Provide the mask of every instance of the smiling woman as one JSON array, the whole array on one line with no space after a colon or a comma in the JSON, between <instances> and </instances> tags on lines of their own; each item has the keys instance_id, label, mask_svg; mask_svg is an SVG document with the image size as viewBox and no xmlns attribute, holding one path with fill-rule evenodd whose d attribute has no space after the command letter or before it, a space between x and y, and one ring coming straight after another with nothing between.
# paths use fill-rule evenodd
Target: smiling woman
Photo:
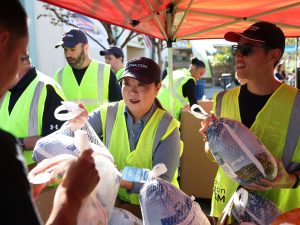
<instances>
[{"instance_id":1,"label":"smiling woman","mask_svg":"<svg viewBox=\"0 0 300 225\"><path fill-rule=\"evenodd\" d=\"M152 169L157 163L164 163L168 170L161 178L173 183L177 187L179 187L177 180L178 175L177 171L180 155L182 151L179 130L179 123L167 112L162 108L156 97L161 85L161 71L157 63L148 58L142 57L128 61L123 74L119 80L122 82L122 93L124 100L114 103L103 105L89 115L88 120L96 132L99 137L103 137L103 142L112 154L118 169L121 170L126 166ZM142 184L125 181L122 181L119 192L116 207L125 208L141 218L141 214L138 194ZM84 126L84 119L72 123L79 123ZM87 118L87 112L85 112L79 117ZM72 124L77 127L79 124Z\"/></svg>"}]
</instances>

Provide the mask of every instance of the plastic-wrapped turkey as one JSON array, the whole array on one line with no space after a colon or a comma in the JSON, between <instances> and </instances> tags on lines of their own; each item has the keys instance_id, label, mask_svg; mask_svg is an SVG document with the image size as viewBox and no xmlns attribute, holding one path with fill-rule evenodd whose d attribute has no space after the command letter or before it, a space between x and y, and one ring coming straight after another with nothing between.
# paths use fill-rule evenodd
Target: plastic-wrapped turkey
<instances>
[{"instance_id":1,"label":"plastic-wrapped turkey","mask_svg":"<svg viewBox=\"0 0 300 225\"><path fill-rule=\"evenodd\" d=\"M280 211L274 203L269 200L262 197L254 193L249 192L241 187L233 196L233 203L232 214L238 222L239 224L243 222L249 222L253 223L257 225L261 225L270 224L276 217L280 215Z\"/></svg>"},{"instance_id":2,"label":"plastic-wrapped turkey","mask_svg":"<svg viewBox=\"0 0 300 225\"><path fill-rule=\"evenodd\" d=\"M278 171L277 164L274 158L253 132L241 123L232 119L220 118L214 118L206 131L209 147L216 161L223 170L227 173L229 177L233 179L243 186L253 182L259 183L260 178L265 178L272 181L276 176ZM192 109L192 113L198 118L204 119L208 117L208 115L201 107L193 106ZM201 113L193 111L196 108L200 108Z\"/></svg>"},{"instance_id":3,"label":"plastic-wrapped turkey","mask_svg":"<svg viewBox=\"0 0 300 225\"><path fill-rule=\"evenodd\" d=\"M149 181L144 184L140 192L140 201L143 218L144 225L173 225L177 224L186 225L209 225L210 223L198 203L196 202L182 191L168 182L164 180L160 179L155 179Z\"/></svg>"}]
</instances>

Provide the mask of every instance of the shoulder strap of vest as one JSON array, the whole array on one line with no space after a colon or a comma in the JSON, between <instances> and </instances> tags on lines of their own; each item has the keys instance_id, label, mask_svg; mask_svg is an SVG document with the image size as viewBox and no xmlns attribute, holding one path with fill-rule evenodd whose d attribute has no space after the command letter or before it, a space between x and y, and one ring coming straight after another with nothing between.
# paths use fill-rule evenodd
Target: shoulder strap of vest
<instances>
[{"instance_id":1,"label":"shoulder strap of vest","mask_svg":"<svg viewBox=\"0 0 300 225\"><path fill-rule=\"evenodd\" d=\"M62 81L63 72L64 68L61 68L58 72L57 79L58 83L62 86L63 86Z\"/></svg>"},{"instance_id":2,"label":"shoulder strap of vest","mask_svg":"<svg viewBox=\"0 0 300 225\"><path fill-rule=\"evenodd\" d=\"M216 116L219 117L221 116L222 100L224 95L227 91L223 91L219 93L218 92L216 99Z\"/></svg>"},{"instance_id":3,"label":"shoulder strap of vest","mask_svg":"<svg viewBox=\"0 0 300 225\"><path fill-rule=\"evenodd\" d=\"M105 143L106 141L105 146L109 146L111 136L113 127L114 126L114 122L117 115L119 104L119 102L118 102L114 104L109 104L107 111L106 117L105 132L105 136L106 138Z\"/></svg>"},{"instance_id":4,"label":"shoulder strap of vest","mask_svg":"<svg viewBox=\"0 0 300 225\"><path fill-rule=\"evenodd\" d=\"M39 81L36 86L33 97L30 107L29 120L28 132L28 136L36 136L38 131L38 115L39 101L44 84L43 82Z\"/></svg>"},{"instance_id":5,"label":"shoulder strap of vest","mask_svg":"<svg viewBox=\"0 0 300 225\"><path fill-rule=\"evenodd\" d=\"M297 145L300 132L300 91L298 91L295 98L290 118L287 134L282 158L282 162L287 171L290 172L297 170L299 168L300 170L300 164L291 162L293 156Z\"/></svg>"},{"instance_id":6,"label":"shoulder strap of vest","mask_svg":"<svg viewBox=\"0 0 300 225\"><path fill-rule=\"evenodd\" d=\"M6 95L5 93L0 99L0 109L1 107L3 102Z\"/></svg>"},{"instance_id":7,"label":"shoulder strap of vest","mask_svg":"<svg viewBox=\"0 0 300 225\"><path fill-rule=\"evenodd\" d=\"M104 74L104 68L105 64L101 63L98 63L98 72L97 76L98 96L98 101L100 102L104 102L103 99L104 101L103 90L103 84L104 76L107 74Z\"/></svg>"},{"instance_id":8,"label":"shoulder strap of vest","mask_svg":"<svg viewBox=\"0 0 300 225\"><path fill-rule=\"evenodd\" d=\"M157 131L155 135L153 146L152 152L154 152L158 145L162 137L166 132L169 126L173 119L173 117L169 115L169 114L165 112L159 124Z\"/></svg>"}]
</instances>

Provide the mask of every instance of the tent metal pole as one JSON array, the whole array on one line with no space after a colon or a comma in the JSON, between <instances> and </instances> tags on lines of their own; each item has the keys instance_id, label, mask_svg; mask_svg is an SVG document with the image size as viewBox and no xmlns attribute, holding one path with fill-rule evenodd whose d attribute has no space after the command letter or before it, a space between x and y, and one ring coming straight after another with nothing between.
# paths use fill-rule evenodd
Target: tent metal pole
<instances>
[{"instance_id":1,"label":"tent metal pole","mask_svg":"<svg viewBox=\"0 0 300 225\"><path fill-rule=\"evenodd\" d=\"M148 1L150 0L146 0L148 6L153 14L155 15L154 18L156 21L159 27L162 34L166 40L168 40L167 35L164 29L163 28L163 27L160 20L159 19L157 14L155 14L152 6L150 2Z\"/></svg>"},{"instance_id":2,"label":"tent metal pole","mask_svg":"<svg viewBox=\"0 0 300 225\"><path fill-rule=\"evenodd\" d=\"M296 50L295 54L296 52L295 57L296 57L295 60L295 86L297 89L300 84L298 84L298 65L297 67L298 63L298 57L299 39L297 36L296 41Z\"/></svg>"},{"instance_id":3,"label":"tent metal pole","mask_svg":"<svg viewBox=\"0 0 300 225\"><path fill-rule=\"evenodd\" d=\"M174 36L173 34L173 38L175 41L178 32L184 21L189 11L194 0L191 0L188 6L185 11L183 16L176 30Z\"/></svg>"},{"instance_id":4,"label":"tent metal pole","mask_svg":"<svg viewBox=\"0 0 300 225\"><path fill-rule=\"evenodd\" d=\"M169 76L169 87L171 91L170 108L170 112L173 116L174 114L174 94L173 79L173 51L172 44L173 42L169 40L170 41L167 41L168 54L168 58Z\"/></svg>"}]
</instances>

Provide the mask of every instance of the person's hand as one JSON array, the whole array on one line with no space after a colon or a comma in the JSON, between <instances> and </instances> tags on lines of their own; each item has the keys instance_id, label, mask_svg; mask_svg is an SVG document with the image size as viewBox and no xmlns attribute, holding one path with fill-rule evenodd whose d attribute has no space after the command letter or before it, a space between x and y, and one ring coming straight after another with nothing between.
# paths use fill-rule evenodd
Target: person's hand
<instances>
[{"instance_id":1,"label":"person's hand","mask_svg":"<svg viewBox=\"0 0 300 225\"><path fill-rule=\"evenodd\" d=\"M199 129L199 133L203 136L204 141L207 142L207 139L206 132L210 124L215 118L215 117L212 113L212 115L201 122L201 126L202 126L200 130Z\"/></svg>"},{"instance_id":2,"label":"person's hand","mask_svg":"<svg viewBox=\"0 0 300 225\"><path fill-rule=\"evenodd\" d=\"M73 119L68 121L74 131L83 128L88 118L88 112L82 103L80 103L79 106L81 108L84 110L82 113Z\"/></svg>"},{"instance_id":3,"label":"person's hand","mask_svg":"<svg viewBox=\"0 0 300 225\"><path fill-rule=\"evenodd\" d=\"M63 177L61 183L58 188L56 193L55 198L54 204L60 201L60 195L64 195L68 199L77 202L81 203L83 199L85 199L93 190L96 186L100 180L100 177L96 168L94 159L92 156L93 151L90 149L84 151L76 161L72 163L66 173Z\"/></svg>"},{"instance_id":4,"label":"person's hand","mask_svg":"<svg viewBox=\"0 0 300 225\"><path fill-rule=\"evenodd\" d=\"M63 154L64 155L60 155L50 158L51 159L46 159L39 163L30 171L28 175L28 179L31 184L33 192L33 197L34 199L38 197L39 193L48 185L56 182L57 180L57 175L63 173L67 166L69 164L77 158L71 155Z\"/></svg>"},{"instance_id":5,"label":"person's hand","mask_svg":"<svg viewBox=\"0 0 300 225\"><path fill-rule=\"evenodd\" d=\"M277 162L278 169L278 173L274 180L271 181L266 179L262 179L260 180L260 184L254 183L248 184L250 185L245 186L246 189L258 191L264 191L276 188L290 188L294 185L295 181L295 176L291 174L288 174L280 160L276 160Z\"/></svg>"}]
</instances>

